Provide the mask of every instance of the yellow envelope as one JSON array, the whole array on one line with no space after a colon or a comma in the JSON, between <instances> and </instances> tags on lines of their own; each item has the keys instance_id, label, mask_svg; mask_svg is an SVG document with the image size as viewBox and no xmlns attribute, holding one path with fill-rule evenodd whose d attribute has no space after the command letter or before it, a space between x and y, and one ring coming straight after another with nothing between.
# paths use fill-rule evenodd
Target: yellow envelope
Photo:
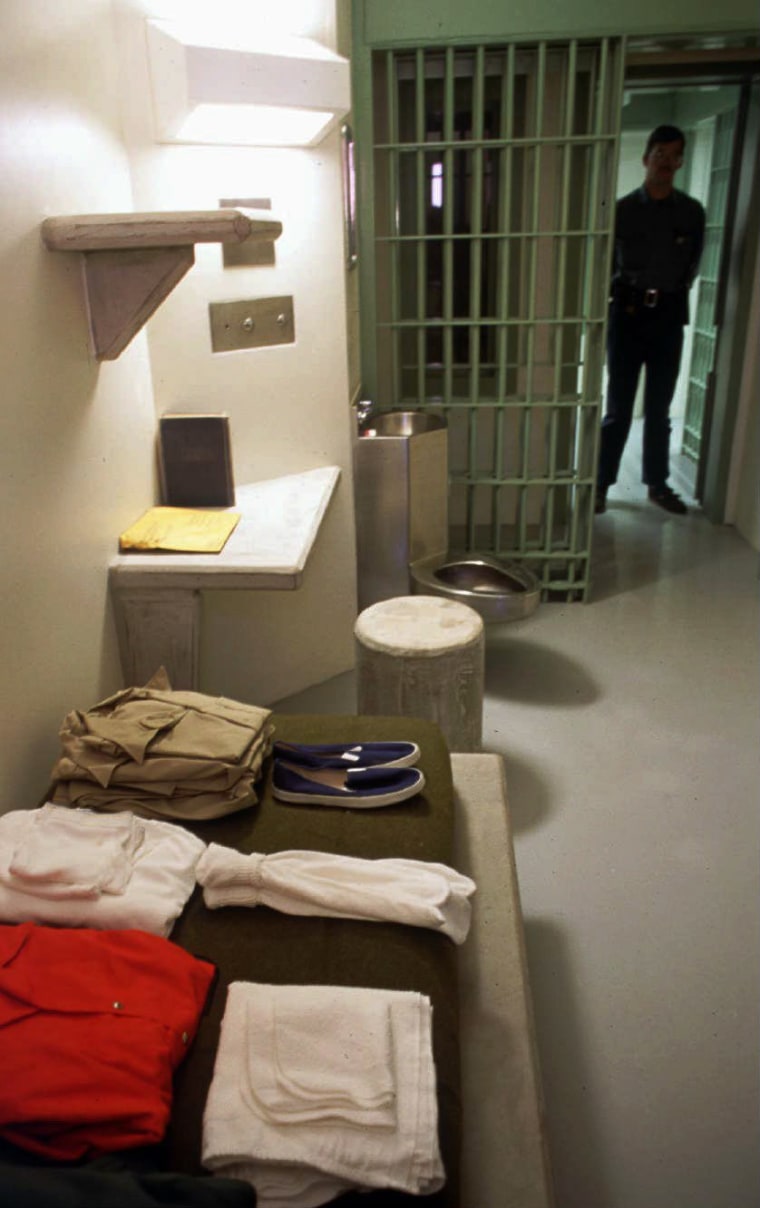
<instances>
[{"instance_id":1,"label":"yellow envelope","mask_svg":"<svg viewBox=\"0 0 760 1208\"><path fill-rule=\"evenodd\" d=\"M227 540L241 518L237 512L168 507L153 507L119 537L119 548L121 552L138 551L150 551L216 553L222 550Z\"/></svg>"}]
</instances>

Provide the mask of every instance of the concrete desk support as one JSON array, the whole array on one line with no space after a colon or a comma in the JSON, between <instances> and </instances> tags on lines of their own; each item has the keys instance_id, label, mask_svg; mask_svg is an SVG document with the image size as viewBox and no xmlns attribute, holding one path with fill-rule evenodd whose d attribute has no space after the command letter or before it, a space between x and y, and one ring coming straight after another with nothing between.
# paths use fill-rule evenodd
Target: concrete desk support
<instances>
[{"instance_id":1,"label":"concrete desk support","mask_svg":"<svg viewBox=\"0 0 760 1208\"><path fill-rule=\"evenodd\" d=\"M122 554L114 558L109 567L109 585L114 608L123 675L126 686L145 683L161 664L167 668L173 688L197 689L201 592L209 590L293 590L299 588L304 568L340 475L340 468L329 466L301 473L237 487L235 510L242 518L220 554Z\"/></svg>"}]
</instances>

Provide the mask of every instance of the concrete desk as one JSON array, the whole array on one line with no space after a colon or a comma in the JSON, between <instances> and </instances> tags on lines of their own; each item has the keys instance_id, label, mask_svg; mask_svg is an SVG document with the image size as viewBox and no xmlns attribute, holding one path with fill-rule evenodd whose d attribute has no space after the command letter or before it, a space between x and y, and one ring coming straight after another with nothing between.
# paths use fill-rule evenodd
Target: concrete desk
<instances>
[{"instance_id":1,"label":"concrete desk","mask_svg":"<svg viewBox=\"0 0 760 1208\"><path fill-rule=\"evenodd\" d=\"M220 554L148 553L122 554L115 557L109 566L109 585L114 607L123 676L126 685L145 683L161 664L167 669L173 688L197 688L201 593L210 590L297 590L317 534L340 475L339 467L331 466L237 487L235 510L242 517Z\"/></svg>"}]
</instances>

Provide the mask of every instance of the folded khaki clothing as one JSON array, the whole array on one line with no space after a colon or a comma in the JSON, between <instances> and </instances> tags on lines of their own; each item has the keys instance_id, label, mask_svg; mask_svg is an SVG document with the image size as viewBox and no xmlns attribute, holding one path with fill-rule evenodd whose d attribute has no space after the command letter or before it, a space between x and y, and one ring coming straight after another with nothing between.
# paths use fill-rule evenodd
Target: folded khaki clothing
<instances>
[{"instance_id":1,"label":"folded khaki clothing","mask_svg":"<svg viewBox=\"0 0 760 1208\"><path fill-rule=\"evenodd\" d=\"M141 762L148 752L170 757L197 756L199 752L227 762L237 762L244 756L253 735L259 732L270 714L269 710L195 692L181 692L131 688L123 691L90 710L85 714L88 735L119 747L136 762Z\"/></svg>"},{"instance_id":2,"label":"folded khaki clothing","mask_svg":"<svg viewBox=\"0 0 760 1208\"><path fill-rule=\"evenodd\" d=\"M271 710L193 691L174 691L167 687L127 688L86 711L73 710L65 717L60 732L62 751L52 770L52 800L58 804L111 812L129 809L147 818L210 819L254 805L257 799L254 786L272 744Z\"/></svg>"},{"instance_id":3,"label":"folded khaki clothing","mask_svg":"<svg viewBox=\"0 0 760 1208\"><path fill-rule=\"evenodd\" d=\"M143 789L135 787L102 789L87 780L60 781L56 784L51 797L56 804L108 812L130 810L144 818L197 821L213 819L254 805L258 799L254 787L254 777L250 775L243 778L229 790L222 792L182 792L174 785L164 785L164 791Z\"/></svg>"},{"instance_id":4,"label":"folded khaki clothing","mask_svg":"<svg viewBox=\"0 0 760 1208\"><path fill-rule=\"evenodd\" d=\"M130 759L111 765L107 771L93 761L91 751L85 748L78 753L70 743L68 753L59 758L56 769L61 780L75 779L82 775L82 768L86 766L88 774L102 788L119 787L137 785L149 791L154 784L159 787L167 781L189 789L197 786L207 789L227 789L249 773L258 773L267 749L266 735L262 733L251 747L244 760L237 764L229 764L219 760L206 757L167 757L152 755L137 766Z\"/></svg>"},{"instance_id":5,"label":"folded khaki clothing","mask_svg":"<svg viewBox=\"0 0 760 1208\"><path fill-rule=\"evenodd\" d=\"M254 906L261 904L290 915L313 915L396 922L439 930L459 944L465 941L471 921L470 899L476 888L474 881L446 865L403 858L365 859L321 852L293 850L264 855L257 853L248 855L212 842L207 848L196 869L197 881L203 886L205 903L211 910L226 906Z\"/></svg>"}]
</instances>

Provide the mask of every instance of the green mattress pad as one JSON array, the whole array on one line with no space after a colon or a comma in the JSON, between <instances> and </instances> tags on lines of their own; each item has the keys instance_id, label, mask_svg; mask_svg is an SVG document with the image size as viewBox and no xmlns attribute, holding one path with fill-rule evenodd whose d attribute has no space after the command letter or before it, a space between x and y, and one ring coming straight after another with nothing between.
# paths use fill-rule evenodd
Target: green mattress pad
<instances>
[{"instance_id":1,"label":"green mattress pad","mask_svg":"<svg viewBox=\"0 0 760 1208\"><path fill-rule=\"evenodd\" d=\"M459 1028L456 945L440 932L400 924L284 915L263 906L207 910L198 886L171 934L171 939L196 955L214 961L219 975L192 1049L176 1075L174 1108L165 1152L170 1168L183 1173L200 1173L202 1114L211 1079L228 984L235 981L287 984L323 984L411 990L427 995L433 1003L433 1042L439 1106L439 1138L448 1180L436 1195L421 1197L386 1191L351 1193L334 1202L342 1207L413 1204L457 1208L461 1117L459 1066ZM454 806L450 757L439 727L421 719L331 715L272 715L277 740L309 743L401 739L416 742L422 751L419 766L427 779L423 793L399 805L367 810L284 804L273 798L271 787L272 759L266 759L257 805L220 819L185 826L205 840L243 851L267 854L287 849L314 850L368 858L404 857L454 865Z\"/></svg>"}]
</instances>

